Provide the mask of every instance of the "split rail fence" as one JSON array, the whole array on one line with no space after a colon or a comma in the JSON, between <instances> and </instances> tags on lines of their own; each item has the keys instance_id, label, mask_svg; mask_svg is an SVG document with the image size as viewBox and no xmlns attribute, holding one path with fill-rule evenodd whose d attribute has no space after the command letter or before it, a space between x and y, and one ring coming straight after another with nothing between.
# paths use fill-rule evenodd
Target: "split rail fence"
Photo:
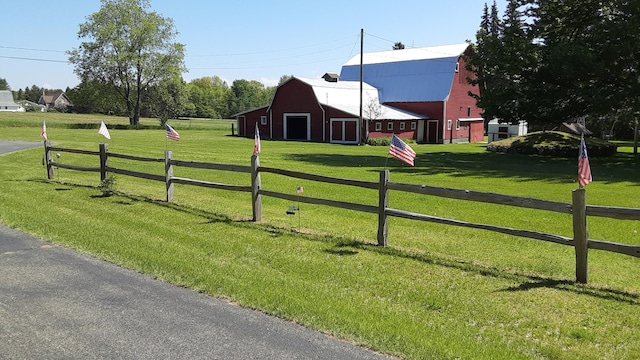
<instances>
[{"instance_id":1,"label":"split rail fence","mask_svg":"<svg viewBox=\"0 0 640 360\"><path fill-rule=\"evenodd\" d=\"M378 218L377 241L379 246L387 246L388 232L388 216L491 231L511 235L575 247L576 269L576 282L587 283L588 249L602 250L640 258L640 246L592 239L588 239L587 216L605 217L621 220L640 220L640 208L632 208L586 205L584 189L575 189L572 193L572 203L559 202L491 193L391 182L388 170L380 171L379 182L347 179L260 166L258 156L252 156L250 166L178 160L172 158L172 151L166 150L164 158L150 158L109 152L107 144L99 144L99 151L93 151L54 147L46 140L44 144L48 179L54 180L54 167L80 171L99 172L101 181L106 179L108 173L118 174L162 182L166 183L166 202L173 201L174 184L179 184L251 193L253 221L262 221L262 196L271 197L311 204L330 206L339 208L376 214ZM392 190L424 195L534 209L573 215L573 238L546 233L485 224L474 223L438 217L396 209L389 207L389 194ZM378 190L378 206L288 194L262 189L260 173L272 173L299 179ZM182 167L249 173L252 185L234 185L173 176L173 167ZM152 174L117 168L109 166L109 158L118 158L146 162L165 162L165 175ZM98 167L89 167L72 165L55 162L52 155L53 151L99 156L100 162Z\"/></svg>"}]
</instances>

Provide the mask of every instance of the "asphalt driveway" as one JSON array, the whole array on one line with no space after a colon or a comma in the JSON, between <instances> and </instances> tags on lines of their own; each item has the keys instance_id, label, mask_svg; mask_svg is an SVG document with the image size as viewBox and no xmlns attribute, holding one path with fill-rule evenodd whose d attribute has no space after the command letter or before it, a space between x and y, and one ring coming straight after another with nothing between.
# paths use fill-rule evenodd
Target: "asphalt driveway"
<instances>
[{"instance_id":1,"label":"asphalt driveway","mask_svg":"<svg viewBox=\"0 0 640 360\"><path fill-rule=\"evenodd\" d=\"M293 323L157 280L139 273L33 237L0 224L0 358L5 359L352 359L389 359L384 356ZM16 151L24 148L43 146L39 143L0 141L0 151Z\"/></svg>"}]
</instances>

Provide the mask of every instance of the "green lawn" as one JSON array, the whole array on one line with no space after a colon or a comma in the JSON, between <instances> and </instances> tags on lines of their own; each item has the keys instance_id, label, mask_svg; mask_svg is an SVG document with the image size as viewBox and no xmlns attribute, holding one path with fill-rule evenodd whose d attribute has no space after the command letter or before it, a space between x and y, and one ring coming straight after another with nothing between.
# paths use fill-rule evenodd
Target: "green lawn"
<instances>
[{"instance_id":1,"label":"green lawn","mask_svg":"<svg viewBox=\"0 0 640 360\"><path fill-rule=\"evenodd\" d=\"M284 214L291 202L263 197L263 222L252 224L250 194L176 185L174 203L164 203L164 183L117 176L116 196L100 197L98 174L56 169L56 181L47 181L42 147L0 156L0 222L64 246L68 246L159 278L285 318L385 353L411 359L547 359L640 359L640 259L596 250L589 251L589 285L574 285L574 248L483 231L391 218L389 222L389 248L376 247L377 215L301 203L300 218ZM391 181L483 191L568 202L576 183L577 160L485 152L486 144L414 145L418 155L414 169L388 156L386 147L350 146L262 140L261 165L337 177L376 181L385 164L391 173ZM120 130L128 121L122 118L60 114L0 114L0 139L38 140L43 118L47 121L49 139L58 146L94 150L106 140L96 132L101 119L111 128L110 152L161 158L168 148L176 159L249 165L254 139L231 137L231 121L171 121L183 140L167 142L157 120L144 119L145 130ZM571 215L391 192L390 207L449 218L572 236ZM594 182L587 186L587 204L640 207L640 166L628 144L622 144L616 157L590 159ZM262 174L263 189L295 194L296 186L304 186L304 195L377 205L377 191L291 179L273 174ZM590 238L640 245L640 222L588 218ZM217 182L249 185L249 174L175 168L175 175ZM162 174L165 165L110 158L110 166ZM97 167L98 157L61 153L59 162Z\"/></svg>"}]
</instances>

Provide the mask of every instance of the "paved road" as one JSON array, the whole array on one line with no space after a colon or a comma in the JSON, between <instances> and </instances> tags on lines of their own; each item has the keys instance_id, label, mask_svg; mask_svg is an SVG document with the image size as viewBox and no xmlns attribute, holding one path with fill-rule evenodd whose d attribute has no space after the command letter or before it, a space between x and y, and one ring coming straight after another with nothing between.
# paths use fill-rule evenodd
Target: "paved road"
<instances>
[{"instance_id":1,"label":"paved road","mask_svg":"<svg viewBox=\"0 0 640 360\"><path fill-rule=\"evenodd\" d=\"M350 359L389 359L381 355L283 320L237 306L190 290L152 279L144 275L38 239L0 224L0 359ZM0 150L11 148L5 141L0 141Z\"/></svg>"}]
</instances>

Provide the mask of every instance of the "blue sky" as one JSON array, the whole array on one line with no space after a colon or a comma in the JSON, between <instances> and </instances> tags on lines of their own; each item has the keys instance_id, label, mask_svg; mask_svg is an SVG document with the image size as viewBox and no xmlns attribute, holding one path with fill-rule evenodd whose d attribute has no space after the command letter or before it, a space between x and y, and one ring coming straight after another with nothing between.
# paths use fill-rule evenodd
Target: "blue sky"
<instances>
[{"instance_id":1,"label":"blue sky","mask_svg":"<svg viewBox=\"0 0 640 360\"><path fill-rule=\"evenodd\" d=\"M389 1L367 0L329 0L314 2L284 0L258 1L226 0L151 0L151 9L173 20L178 33L177 41L186 45L185 63L189 71L182 75L186 81L207 76L218 76L230 84L236 79L257 80L268 86L274 86L282 75L317 78L328 72L339 72L342 64L360 52L360 29L364 29L364 52L390 50L394 42L400 41L408 47L419 47L460 43L466 40L474 40L485 0L403 0ZM77 36L78 26L85 21L86 17L100 8L100 0L62 0L55 2L40 0L8 1L3 3L3 17L0 26L0 78L5 78L13 90L33 85L48 88L74 87L79 82L64 52L77 47L81 41ZM501 14L506 6L506 0L498 0L497 4Z\"/></svg>"}]
</instances>

